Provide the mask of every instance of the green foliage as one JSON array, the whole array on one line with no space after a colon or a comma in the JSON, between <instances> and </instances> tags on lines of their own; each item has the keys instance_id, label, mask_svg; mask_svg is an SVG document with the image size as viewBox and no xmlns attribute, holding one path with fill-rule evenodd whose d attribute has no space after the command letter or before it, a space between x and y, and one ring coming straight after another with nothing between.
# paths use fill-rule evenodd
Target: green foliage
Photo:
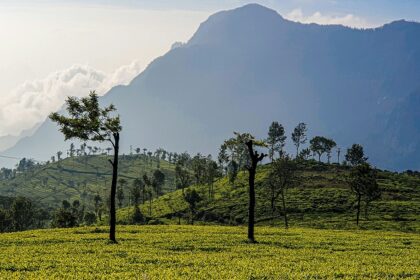
<instances>
[{"instance_id":1,"label":"green foliage","mask_svg":"<svg viewBox=\"0 0 420 280\"><path fill-rule=\"evenodd\" d=\"M266 142L269 149L269 158L273 161L276 151L279 155L279 157L283 157L283 149L285 145L285 141L287 137L285 135L285 130L283 126L277 122L272 122L272 123L269 128L268 135Z\"/></svg>"},{"instance_id":2,"label":"green foliage","mask_svg":"<svg viewBox=\"0 0 420 280\"><path fill-rule=\"evenodd\" d=\"M366 162L368 158L364 156L364 151L362 146L358 144L354 144L350 147L352 148L347 149L347 152L345 156L346 161L350 163L350 164L354 166L360 164L362 164Z\"/></svg>"},{"instance_id":3,"label":"green foliage","mask_svg":"<svg viewBox=\"0 0 420 280\"><path fill-rule=\"evenodd\" d=\"M318 160L320 163L321 159L321 158L324 153L327 153L328 157L328 162L330 162L330 157L331 151L336 145L336 143L331 139L320 136L316 136L310 140L310 149L315 153L318 155Z\"/></svg>"},{"instance_id":4,"label":"green foliage","mask_svg":"<svg viewBox=\"0 0 420 280\"><path fill-rule=\"evenodd\" d=\"M307 128L305 123L299 123L294 129L294 130L292 133L292 140L294 144L296 147L296 157L300 156L299 155L299 147L304 144L305 144L307 140L307 135L306 137L307 132Z\"/></svg>"},{"instance_id":5,"label":"green foliage","mask_svg":"<svg viewBox=\"0 0 420 280\"><path fill-rule=\"evenodd\" d=\"M121 128L119 116L113 117L110 114L115 110L115 106L111 105L102 109L99 105L98 96L95 92L91 92L88 97L86 97L79 99L75 97L69 97L66 101L66 106L69 117L55 113L50 114L50 118L53 122L57 122L66 140L74 138L80 139L83 141L112 141L113 134L119 133L122 128Z\"/></svg>"}]
</instances>

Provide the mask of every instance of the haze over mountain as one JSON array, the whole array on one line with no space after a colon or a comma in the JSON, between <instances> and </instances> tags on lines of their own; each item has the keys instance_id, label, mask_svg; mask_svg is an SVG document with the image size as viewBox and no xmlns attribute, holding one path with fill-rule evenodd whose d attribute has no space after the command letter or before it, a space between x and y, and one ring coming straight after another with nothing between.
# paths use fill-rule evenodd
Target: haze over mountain
<instances>
[{"instance_id":1,"label":"haze over mountain","mask_svg":"<svg viewBox=\"0 0 420 280\"><path fill-rule=\"evenodd\" d=\"M104 104L114 103L121 115L123 127L122 144L126 152L129 146L152 148L163 147L172 151L183 151L215 153L223 140L231 136L233 131L248 131L259 137L265 137L269 125L274 119L284 124L289 135L296 124L302 121L308 124L311 136L320 135L331 137L343 148L353 143L360 143L366 146L370 160L379 167L393 169L420 169L420 128L419 124L420 56L420 23L396 21L379 28L361 30L335 25L302 24L286 20L274 11L259 5L252 4L233 10L220 12L212 16L201 25L193 37L185 44L178 44L170 51L153 62L127 86L116 86L101 99ZM23 139L4 153L13 156L47 159L57 151L67 149L69 145L51 122L47 121L31 136Z\"/></svg>"}]
</instances>

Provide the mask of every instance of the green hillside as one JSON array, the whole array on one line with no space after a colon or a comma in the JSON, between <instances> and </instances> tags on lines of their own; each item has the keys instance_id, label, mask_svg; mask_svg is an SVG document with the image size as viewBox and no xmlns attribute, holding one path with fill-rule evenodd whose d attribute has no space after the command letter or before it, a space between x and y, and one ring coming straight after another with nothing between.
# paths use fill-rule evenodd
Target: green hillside
<instances>
[{"instance_id":1,"label":"green hillside","mask_svg":"<svg viewBox=\"0 0 420 280\"><path fill-rule=\"evenodd\" d=\"M287 230L269 227L256 227L257 244L247 244L246 239L246 227L204 226L118 226L119 244L106 244L107 229L87 227L70 229L51 229L2 234L0 244L2 255L0 259L0 279L7 279L398 279L418 279L420 275L420 236L416 234L396 232L370 231L344 231L294 228Z\"/></svg>"},{"instance_id":2,"label":"green hillside","mask_svg":"<svg viewBox=\"0 0 420 280\"><path fill-rule=\"evenodd\" d=\"M56 207L60 205L63 200L73 201L77 199L83 204L89 205L92 204L93 197L98 194L105 198L109 195L112 173L111 167L108 161L111 157L104 155L97 155L93 156L83 156L64 159L58 162L36 166L27 171L17 174L15 178L6 180L0 180L0 195L11 197L22 196L27 197L44 206ZM166 179L163 191L166 192L173 190L174 172L174 166L166 161L160 160L159 163L153 158L142 155L120 156L119 179L123 178L128 181L127 186L131 186L134 179L139 177L146 173L151 173L159 167L165 175Z\"/></svg>"},{"instance_id":3,"label":"green hillside","mask_svg":"<svg viewBox=\"0 0 420 280\"><path fill-rule=\"evenodd\" d=\"M286 194L286 200L291 226L304 226L302 227L349 229L356 228L355 221L355 197L346 181L349 171L347 167L308 162L300 166L303 181L299 186L289 189ZM420 177L383 171L379 171L378 182L382 190L382 197L370 205L367 218L362 210L361 228L374 229L413 231L420 232ZM238 225L247 223L247 206L248 202L247 185L247 173L242 172L233 187L225 177L217 181L214 186L215 193L213 198L209 199L208 186L193 186L204 200L198 204L197 219L200 222ZM152 215L150 219L168 223L177 223L180 212L185 217L189 213L187 203L183 200L182 192L178 190L155 199L152 203ZM256 216L258 224L272 224L270 204L264 184L264 180L270 169L270 164L260 168L257 175L257 195ZM133 210L127 208L119 211L120 222L125 223ZM282 215L279 210L276 215L274 223L281 226L283 222ZM148 215L148 205L143 205L141 209L144 214ZM182 217L181 222L186 224L186 219ZM280 207L280 200L276 203Z\"/></svg>"}]
</instances>

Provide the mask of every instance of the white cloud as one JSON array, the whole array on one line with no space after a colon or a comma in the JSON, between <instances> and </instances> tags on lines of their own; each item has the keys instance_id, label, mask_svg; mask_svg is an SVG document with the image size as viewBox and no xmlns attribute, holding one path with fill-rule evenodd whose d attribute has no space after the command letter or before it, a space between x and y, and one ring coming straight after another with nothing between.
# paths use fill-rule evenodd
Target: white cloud
<instances>
[{"instance_id":1,"label":"white cloud","mask_svg":"<svg viewBox=\"0 0 420 280\"><path fill-rule=\"evenodd\" d=\"M301 9L298 8L291 11L285 17L290 20L299 22L304 23L315 23L323 25L327 25L338 24L351 27L360 28L368 28L375 27L375 25L362 18L356 16L352 14L338 15L325 15L320 12L316 12L311 15L304 15Z\"/></svg>"},{"instance_id":2,"label":"white cloud","mask_svg":"<svg viewBox=\"0 0 420 280\"><path fill-rule=\"evenodd\" d=\"M62 107L67 96L75 96L79 97L86 96L90 91L95 90L99 95L103 95L114 86L128 83L141 72L142 67L137 60L132 63L121 67L109 74L103 72L86 65L74 65L65 70L54 72L43 79L31 81L26 81L0 100L0 135L18 135L22 130L27 129L44 120L51 112L59 110Z\"/></svg>"}]
</instances>

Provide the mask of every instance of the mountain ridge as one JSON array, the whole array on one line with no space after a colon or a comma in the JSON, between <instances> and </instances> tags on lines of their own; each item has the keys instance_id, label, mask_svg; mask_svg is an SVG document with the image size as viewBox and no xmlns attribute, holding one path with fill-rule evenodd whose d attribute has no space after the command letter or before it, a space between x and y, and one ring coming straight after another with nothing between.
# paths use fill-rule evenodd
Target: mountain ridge
<instances>
[{"instance_id":1,"label":"mountain ridge","mask_svg":"<svg viewBox=\"0 0 420 280\"><path fill-rule=\"evenodd\" d=\"M396 169L420 168L398 163L383 163L374 148L376 144L371 135L381 134L386 128L390 113L420 85L418 78L420 74L420 39L420 24L398 21L373 29L355 29L346 27L296 23L286 20L274 11L259 5L249 5L232 10L219 12L209 17L186 44L173 49L155 60L127 86L121 86L111 89L101 100L102 104L115 103L121 114L123 122L123 149L133 144L154 148L161 146L174 151L189 150L193 152L215 153L219 145L235 131L248 131L264 138L270 121L277 120L284 124L289 134L295 125L301 121L308 122L311 136L322 134L334 138L343 148L355 142L367 145L367 151L374 163L383 168ZM8 150L9 154L27 155L45 159L47 152L34 152L24 146L36 146L38 151L45 150L45 135L51 137L49 148L63 149L64 145L57 145L61 136L48 120L38 134Z\"/></svg>"}]
</instances>

